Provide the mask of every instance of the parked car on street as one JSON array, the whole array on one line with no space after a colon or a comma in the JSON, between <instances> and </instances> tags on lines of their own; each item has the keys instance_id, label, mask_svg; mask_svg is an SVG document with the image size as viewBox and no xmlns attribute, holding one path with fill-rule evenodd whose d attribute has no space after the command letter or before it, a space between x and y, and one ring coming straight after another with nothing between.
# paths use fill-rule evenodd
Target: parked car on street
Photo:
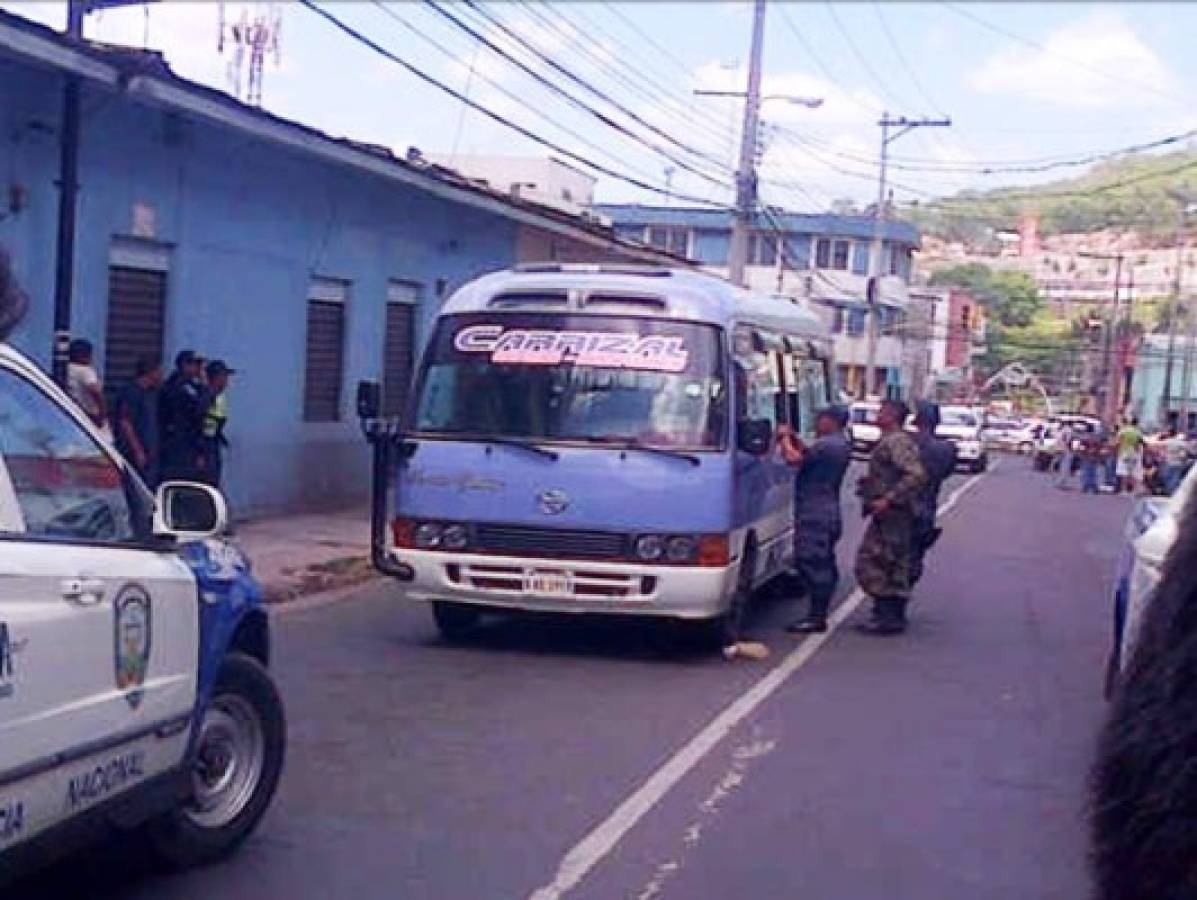
<instances>
[{"instance_id":1,"label":"parked car on street","mask_svg":"<svg viewBox=\"0 0 1197 900\"><path fill-rule=\"evenodd\" d=\"M1086 437L1104 431L1104 426L1100 419L1091 416L1066 414L1050 418L1043 427L1035 445L1032 462L1035 469L1039 471L1051 471L1056 469L1065 450L1060 440L1060 436L1065 422L1070 426L1072 433L1071 451L1078 451ZM1079 462L1074 456L1073 469L1079 468Z\"/></svg>"},{"instance_id":2,"label":"parked car on street","mask_svg":"<svg viewBox=\"0 0 1197 900\"><path fill-rule=\"evenodd\" d=\"M957 465L973 472L981 472L987 468L989 459L987 447L982 434L982 421L974 408L966 406L957 406L945 405L940 408L941 422L935 434L952 442L956 449Z\"/></svg>"},{"instance_id":3,"label":"parked car on street","mask_svg":"<svg viewBox=\"0 0 1197 900\"><path fill-rule=\"evenodd\" d=\"M269 629L260 591L239 551L223 539L227 515L223 496L211 487L183 482L165 482L154 497L69 398L24 357L0 343L0 646L0 885L110 827L125 829L161 859L180 866L207 862L233 850L254 829L274 795L283 762L285 731L282 703L268 672Z\"/></svg>"},{"instance_id":4,"label":"parked car on street","mask_svg":"<svg viewBox=\"0 0 1197 900\"><path fill-rule=\"evenodd\" d=\"M1111 689L1133 653L1139 627L1154 590L1160 579L1163 562L1178 533L1180 515L1185 505L1197 491L1197 467L1193 467L1172 497L1144 497L1137 500L1125 526L1123 551L1120 556L1114 591L1114 637L1107 674L1107 688Z\"/></svg>"},{"instance_id":5,"label":"parked car on street","mask_svg":"<svg viewBox=\"0 0 1197 900\"><path fill-rule=\"evenodd\" d=\"M874 401L861 401L850 404L848 433L853 452L859 457L867 457L880 439L880 430L876 423L881 403Z\"/></svg>"}]
</instances>

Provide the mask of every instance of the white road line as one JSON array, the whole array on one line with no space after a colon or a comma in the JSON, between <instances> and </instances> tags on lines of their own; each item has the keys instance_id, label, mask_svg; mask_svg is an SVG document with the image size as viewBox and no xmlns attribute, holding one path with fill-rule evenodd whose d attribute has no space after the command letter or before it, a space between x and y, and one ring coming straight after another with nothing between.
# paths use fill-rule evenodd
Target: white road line
<instances>
[{"instance_id":1,"label":"white road line","mask_svg":"<svg viewBox=\"0 0 1197 900\"><path fill-rule=\"evenodd\" d=\"M612 851L629 831L653 808L709 753L739 724L752 713L829 641L839 626L853 614L866 596L858 587L834 610L825 633L808 636L776 666L722 711L562 858L551 882L535 890L529 900L558 900L580 883L592 869ZM970 478L952 493L938 509L940 516L948 512L988 473L981 473Z\"/></svg>"}]
</instances>

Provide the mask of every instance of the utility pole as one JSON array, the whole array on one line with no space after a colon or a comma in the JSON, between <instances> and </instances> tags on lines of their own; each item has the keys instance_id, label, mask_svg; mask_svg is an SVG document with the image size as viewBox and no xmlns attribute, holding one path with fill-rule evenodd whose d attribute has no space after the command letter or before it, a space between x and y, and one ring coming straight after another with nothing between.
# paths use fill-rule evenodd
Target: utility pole
<instances>
[{"instance_id":1,"label":"utility pole","mask_svg":"<svg viewBox=\"0 0 1197 900\"><path fill-rule=\"evenodd\" d=\"M1114 294L1112 308L1103 318L1102 365L1095 397L1098 415L1107 420L1112 418L1111 399L1113 395L1111 391L1112 370L1111 359L1114 347L1114 335L1119 317L1121 290L1121 276L1124 257L1123 253L1106 253L1083 251L1077 255L1084 257L1115 262Z\"/></svg>"},{"instance_id":2,"label":"utility pole","mask_svg":"<svg viewBox=\"0 0 1197 900\"><path fill-rule=\"evenodd\" d=\"M59 205L56 249L52 355L52 373L56 382L65 387L71 330L78 178L78 162L80 119L80 78L74 74L66 74L65 79L60 134ZM87 11L86 0L68 0L67 36L78 41L82 41L84 17Z\"/></svg>"},{"instance_id":3,"label":"utility pole","mask_svg":"<svg viewBox=\"0 0 1197 900\"><path fill-rule=\"evenodd\" d=\"M1178 425L1181 433L1187 433L1189 429L1191 379L1194 368L1194 351L1197 346L1197 318L1191 304L1187 316L1185 345L1181 378L1181 396L1180 413Z\"/></svg>"},{"instance_id":4,"label":"utility pole","mask_svg":"<svg viewBox=\"0 0 1197 900\"><path fill-rule=\"evenodd\" d=\"M933 119L927 118L911 119L904 116L892 117L884 111L878 125L882 128L879 165L879 187L869 259L869 286L866 292L868 331L867 353L863 391L863 396L867 396L874 379L879 332L879 319L880 282L883 272L883 228L888 205L887 188L888 150L889 145L913 129L921 127L947 127L951 125L951 118ZM891 134L890 128L898 129Z\"/></svg>"},{"instance_id":5,"label":"utility pole","mask_svg":"<svg viewBox=\"0 0 1197 900\"><path fill-rule=\"evenodd\" d=\"M78 189L78 164L80 137L80 102L81 84L79 76L67 73L64 84L63 108L59 139L60 146L59 191L55 270L52 353L52 373L56 382L65 387L71 329ZM156 0L67 0L67 19L66 36L75 41L82 41L84 20L87 14L95 10L150 3Z\"/></svg>"},{"instance_id":6,"label":"utility pole","mask_svg":"<svg viewBox=\"0 0 1197 900\"><path fill-rule=\"evenodd\" d=\"M729 253L729 280L744 287L749 235L751 229L756 200L757 180L756 172L757 136L759 124L761 76L765 14L765 0L755 0L752 37L748 73L748 85L743 120L739 161L735 177L736 185L736 199Z\"/></svg>"}]
</instances>

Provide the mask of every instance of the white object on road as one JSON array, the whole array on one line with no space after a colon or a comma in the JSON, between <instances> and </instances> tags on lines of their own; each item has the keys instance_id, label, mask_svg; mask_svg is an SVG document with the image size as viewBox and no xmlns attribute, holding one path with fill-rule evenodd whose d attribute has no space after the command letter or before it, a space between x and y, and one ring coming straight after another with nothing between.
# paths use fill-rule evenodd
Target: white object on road
<instances>
[{"instance_id":1,"label":"white object on road","mask_svg":"<svg viewBox=\"0 0 1197 900\"><path fill-rule=\"evenodd\" d=\"M597 864L610 854L638 822L650 811L741 722L758 708L825 645L841 624L853 615L866 596L858 587L836 607L829 619L827 632L809 636L777 665L722 711L686 744L682 747L562 858L552 880L532 893L529 900L558 900L578 885ZM988 473L981 473L970 478L952 493L938 509L939 516L947 513Z\"/></svg>"}]
</instances>

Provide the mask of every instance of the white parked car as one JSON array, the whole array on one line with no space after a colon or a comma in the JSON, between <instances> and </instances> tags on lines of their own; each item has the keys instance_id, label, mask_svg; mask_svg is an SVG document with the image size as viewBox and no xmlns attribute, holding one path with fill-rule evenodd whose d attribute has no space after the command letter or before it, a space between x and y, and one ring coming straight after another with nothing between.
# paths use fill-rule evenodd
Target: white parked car
<instances>
[{"instance_id":1,"label":"white parked car","mask_svg":"<svg viewBox=\"0 0 1197 900\"><path fill-rule=\"evenodd\" d=\"M988 451L982 436L982 420L973 407L945 405L940 408L941 423L935 432L937 436L951 441L956 447L957 465L975 472L984 471L988 465Z\"/></svg>"},{"instance_id":2,"label":"white parked car","mask_svg":"<svg viewBox=\"0 0 1197 900\"><path fill-rule=\"evenodd\" d=\"M859 401L850 405L848 433L853 452L858 455L867 456L880 439L880 430L877 424L877 414L880 408L880 402L874 401Z\"/></svg>"},{"instance_id":3,"label":"white parked car","mask_svg":"<svg viewBox=\"0 0 1197 900\"><path fill-rule=\"evenodd\" d=\"M1160 580L1163 561L1178 535L1180 515L1186 503L1197 491L1197 467L1193 467L1174 494L1167 498L1143 498L1137 503L1127 524L1126 536L1127 544L1116 585L1116 643L1111 670L1121 669L1129 661L1144 613Z\"/></svg>"},{"instance_id":4,"label":"white parked car","mask_svg":"<svg viewBox=\"0 0 1197 900\"><path fill-rule=\"evenodd\" d=\"M155 498L65 394L24 357L0 343L0 675L0 884L60 853L92 832L143 825L149 849L168 862L184 865L212 860L235 848L257 824L274 794L283 762L285 731L282 705L268 671L269 633L261 592L236 548L222 540L227 512L218 490L177 481L161 486Z\"/></svg>"}]
</instances>

